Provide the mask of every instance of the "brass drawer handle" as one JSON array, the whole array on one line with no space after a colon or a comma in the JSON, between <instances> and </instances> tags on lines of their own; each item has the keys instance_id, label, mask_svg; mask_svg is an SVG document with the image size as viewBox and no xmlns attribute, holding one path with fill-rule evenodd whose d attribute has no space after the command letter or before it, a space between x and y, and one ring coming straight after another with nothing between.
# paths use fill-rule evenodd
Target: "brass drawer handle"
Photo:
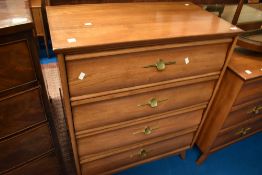
<instances>
[{"instance_id":1,"label":"brass drawer handle","mask_svg":"<svg viewBox=\"0 0 262 175\"><path fill-rule=\"evenodd\" d=\"M131 157L129 158L132 158L136 156L139 156L141 158L146 158L148 155L148 151L144 149L141 149L138 151L139 152L129 156Z\"/></svg>"},{"instance_id":2,"label":"brass drawer handle","mask_svg":"<svg viewBox=\"0 0 262 175\"><path fill-rule=\"evenodd\" d=\"M148 126L147 126L142 130L140 130L133 133L134 135L137 134L143 133L145 135L149 135L155 130L159 129L159 127L156 127L152 128Z\"/></svg>"},{"instance_id":3,"label":"brass drawer handle","mask_svg":"<svg viewBox=\"0 0 262 175\"><path fill-rule=\"evenodd\" d=\"M176 61L166 62L164 60L160 59L154 64L145 66L143 67L146 68L157 67L155 68L159 71L161 71L165 70L167 64L168 65L176 64Z\"/></svg>"},{"instance_id":4,"label":"brass drawer handle","mask_svg":"<svg viewBox=\"0 0 262 175\"><path fill-rule=\"evenodd\" d=\"M254 107L251 111L246 112L249 114L253 114L255 115L259 114L262 109L262 106L258 106Z\"/></svg>"},{"instance_id":5,"label":"brass drawer handle","mask_svg":"<svg viewBox=\"0 0 262 175\"><path fill-rule=\"evenodd\" d=\"M155 98L150 99L147 103L143 104L141 104L137 105L140 107L149 105L147 106L150 106L152 108L153 108L157 107L159 103L163 102L168 100L169 99L158 100Z\"/></svg>"},{"instance_id":6,"label":"brass drawer handle","mask_svg":"<svg viewBox=\"0 0 262 175\"><path fill-rule=\"evenodd\" d=\"M148 151L144 150L146 149L141 149L138 154L140 156L138 157L145 158L148 156Z\"/></svg>"},{"instance_id":7,"label":"brass drawer handle","mask_svg":"<svg viewBox=\"0 0 262 175\"><path fill-rule=\"evenodd\" d=\"M243 128L237 132L236 131L236 135L240 135L243 136L247 134L250 129L251 131L251 128L247 127L249 128Z\"/></svg>"}]
</instances>

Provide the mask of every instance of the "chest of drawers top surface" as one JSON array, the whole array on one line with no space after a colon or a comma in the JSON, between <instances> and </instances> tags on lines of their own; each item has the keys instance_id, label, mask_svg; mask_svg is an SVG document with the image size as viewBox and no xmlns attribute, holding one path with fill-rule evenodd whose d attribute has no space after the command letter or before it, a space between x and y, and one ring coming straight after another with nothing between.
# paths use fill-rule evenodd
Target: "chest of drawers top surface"
<instances>
[{"instance_id":1,"label":"chest of drawers top surface","mask_svg":"<svg viewBox=\"0 0 262 175\"><path fill-rule=\"evenodd\" d=\"M127 47L138 46L142 46L147 44L151 45L182 41L190 41L201 38L206 39L234 36L242 31L237 28L233 29L231 24L203 10L199 7L191 3L181 2L164 2L158 3L119 3L97 4L68 5L60 6L51 6L47 7L47 12L48 20L52 41L54 51L58 53L60 52L83 48L95 48L104 49Z\"/></svg>"},{"instance_id":2,"label":"chest of drawers top surface","mask_svg":"<svg viewBox=\"0 0 262 175\"><path fill-rule=\"evenodd\" d=\"M245 80L250 80L256 78L258 78L262 76L262 54L260 53L252 52L245 49L239 48L237 48L234 53L229 64L229 68L234 72L240 77Z\"/></svg>"},{"instance_id":3,"label":"chest of drawers top surface","mask_svg":"<svg viewBox=\"0 0 262 175\"><path fill-rule=\"evenodd\" d=\"M24 0L1 0L0 3L0 35L4 35L6 32L9 33L12 31L20 31L32 28L33 27L33 23L30 12L29 3L28 1Z\"/></svg>"}]
</instances>

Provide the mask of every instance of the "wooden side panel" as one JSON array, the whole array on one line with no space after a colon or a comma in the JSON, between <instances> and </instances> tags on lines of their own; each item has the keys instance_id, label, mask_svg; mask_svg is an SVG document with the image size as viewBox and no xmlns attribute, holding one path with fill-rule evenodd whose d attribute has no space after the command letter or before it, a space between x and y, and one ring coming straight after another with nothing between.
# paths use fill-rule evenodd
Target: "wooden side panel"
<instances>
[{"instance_id":1,"label":"wooden side panel","mask_svg":"<svg viewBox=\"0 0 262 175\"><path fill-rule=\"evenodd\" d=\"M0 53L1 57L0 62L0 92L29 82L36 80L36 78L31 57L29 50L28 45L26 40L20 40L22 41L12 42L13 43L0 44Z\"/></svg>"},{"instance_id":2,"label":"wooden side panel","mask_svg":"<svg viewBox=\"0 0 262 175\"><path fill-rule=\"evenodd\" d=\"M16 169L5 174L6 175L45 175L43 174L50 175L59 175L60 173L59 168L58 164L59 165L58 161L54 152L53 151L38 159L28 163L23 166Z\"/></svg>"},{"instance_id":3,"label":"wooden side panel","mask_svg":"<svg viewBox=\"0 0 262 175\"><path fill-rule=\"evenodd\" d=\"M228 69L227 70L224 76L219 89L209 110L207 116L206 120L201 130L198 138L196 142L196 143L200 149L203 153L207 153L209 149L216 137L219 131L223 125L224 121L229 113L236 97L238 94L242 86L243 82L241 79Z\"/></svg>"},{"instance_id":4,"label":"wooden side panel","mask_svg":"<svg viewBox=\"0 0 262 175\"><path fill-rule=\"evenodd\" d=\"M14 167L38 156L48 151L53 147L51 138L49 128L47 124L38 127L30 130L22 134L18 135L15 137L0 142L0 172L10 169Z\"/></svg>"},{"instance_id":5,"label":"wooden side panel","mask_svg":"<svg viewBox=\"0 0 262 175\"><path fill-rule=\"evenodd\" d=\"M32 16L34 20L36 31L36 32L38 36L43 36L44 34L44 28L42 18L43 20L41 12L41 8L40 7L38 8L32 8Z\"/></svg>"},{"instance_id":6,"label":"wooden side panel","mask_svg":"<svg viewBox=\"0 0 262 175\"><path fill-rule=\"evenodd\" d=\"M33 89L18 93L6 99L0 99L0 138L4 137L17 132L24 129L36 124L42 122L46 120L45 113L43 107L42 98L40 93L39 88L35 88Z\"/></svg>"}]
</instances>

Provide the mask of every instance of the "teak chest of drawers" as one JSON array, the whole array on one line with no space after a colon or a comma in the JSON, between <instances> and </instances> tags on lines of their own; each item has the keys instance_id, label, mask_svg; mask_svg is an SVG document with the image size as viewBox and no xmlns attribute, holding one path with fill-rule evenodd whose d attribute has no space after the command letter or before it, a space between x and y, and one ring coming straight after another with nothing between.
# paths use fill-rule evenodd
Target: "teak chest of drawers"
<instances>
[{"instance_id":1,"label":"teak chest of drawers","mask_svg":"<svg viewBox=\"0 0 262 175\"><path fill-rule=\"evenodd\" d=\"M216 96L209 112L205 123L196 142L202 153L201 157L198 159L198 163L202 163L206 159L209 154L235 142L241 140L262 130L262 114L261 116L262 107L262 54L251 52L241 48L237 48L234 53L228 67L222 80L221 85Z\"/></svg>"},{"instance_id":2,"label":"teak chest of drawers","mask_svg":"<svg viewBox=\"0 0 262 175\"><path fill-rule=\"evenodd\" d=\"M13 0L4 0L0 2L0 57L0 146L0 174L11 175L30 175L41 174L58 175L61 173L60 168L58 150L55 149L55 144L57 140L55 132L50 126L52 125L51 118L47 96L39 62L35 40L33 33L33 25L27 1Z\"/></svg>"},{"instance_id":3,"label":"teak chest of drawers","mask_svg":"<svg viewBox=\"0 0 262 175\"><path fill-rule=\"evenodd\" d=\"M217 90L217 86L228 62L235 42L235 38L241 30L190 3L129 3L119 4L101 4L46 7L53 48L57 55L62 83L64 103L76 166L78 174L110 174L132 166L178 153L184 158L186 150L190 148L194 143L205 117L205 113Z\"/></svg>"}]
</instances>

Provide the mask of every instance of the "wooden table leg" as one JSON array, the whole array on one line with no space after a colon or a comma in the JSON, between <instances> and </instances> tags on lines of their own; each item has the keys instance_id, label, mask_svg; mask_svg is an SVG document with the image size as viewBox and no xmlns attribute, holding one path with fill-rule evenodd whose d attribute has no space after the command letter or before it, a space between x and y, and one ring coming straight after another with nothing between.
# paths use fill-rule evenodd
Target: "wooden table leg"
<instances>
[{"instance_id":1,"label":"wooden table leg","mask_svg":"<svg viewBox=\"0 0 262 175\"><path fill-rule=\"evenodd\" d=\"M186 151L184 151L179 154L181 155L179 155L182 160L185 160L186 158Z\"/></svg>"}]
</instances>

